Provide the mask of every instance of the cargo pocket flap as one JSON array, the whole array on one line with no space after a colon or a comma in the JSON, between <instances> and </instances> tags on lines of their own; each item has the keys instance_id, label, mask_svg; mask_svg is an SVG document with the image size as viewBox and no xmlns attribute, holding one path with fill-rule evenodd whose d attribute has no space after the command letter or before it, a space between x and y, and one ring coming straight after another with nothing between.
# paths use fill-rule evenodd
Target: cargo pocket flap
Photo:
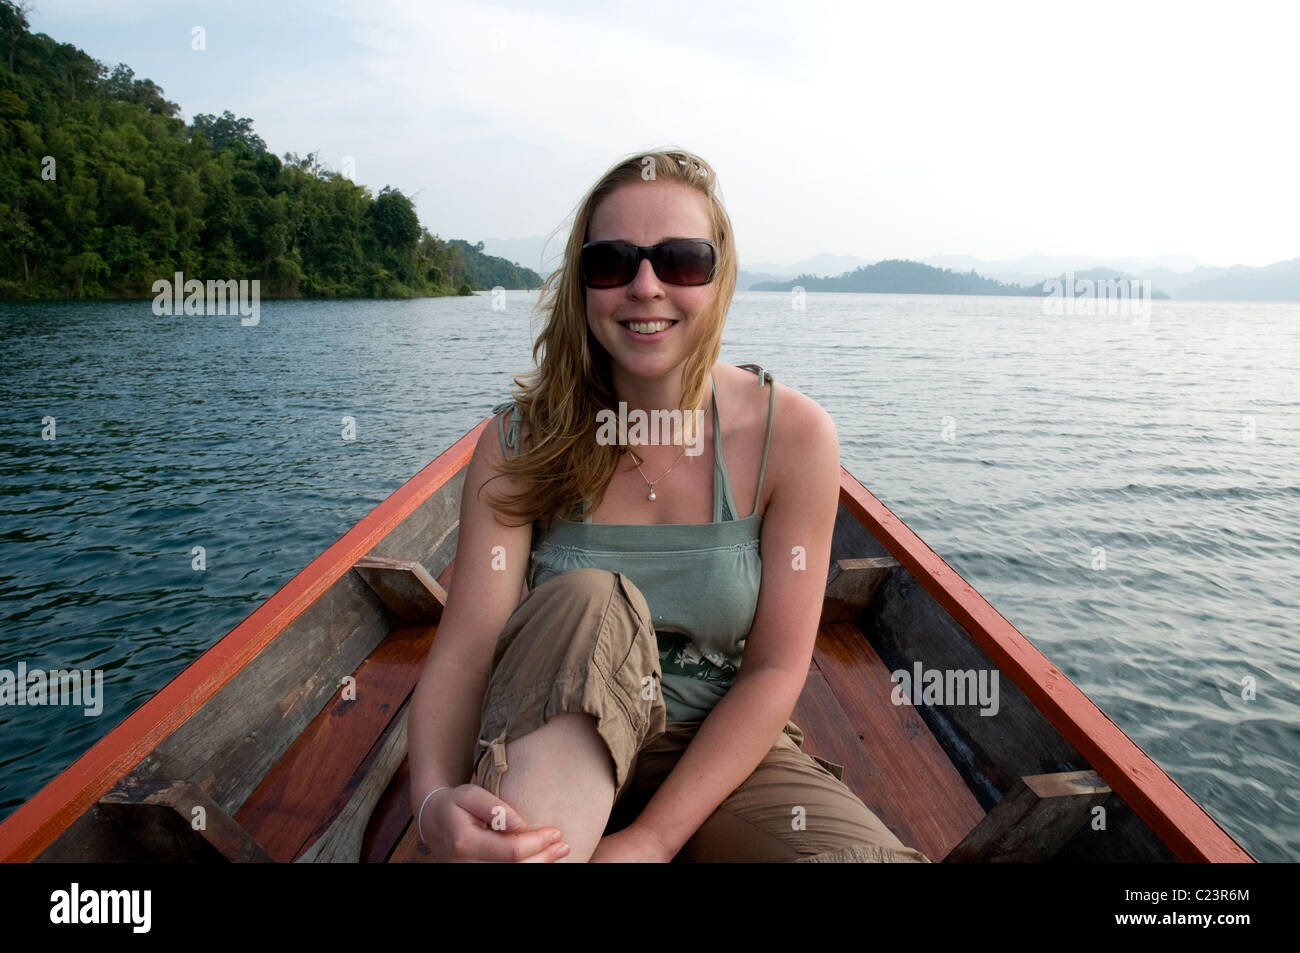
<instances>
[{"instance_id":1,"label":"cargo pocket flap","mask_svg":"<svg viewBox=\"0 0 1300 953\"><path fill-rule=\"evenodd\" d=\"M844 766L827 760L815 755L810 755L816 762L827 770L838 780L842 781Z\"/></svg>"}]
</instances>

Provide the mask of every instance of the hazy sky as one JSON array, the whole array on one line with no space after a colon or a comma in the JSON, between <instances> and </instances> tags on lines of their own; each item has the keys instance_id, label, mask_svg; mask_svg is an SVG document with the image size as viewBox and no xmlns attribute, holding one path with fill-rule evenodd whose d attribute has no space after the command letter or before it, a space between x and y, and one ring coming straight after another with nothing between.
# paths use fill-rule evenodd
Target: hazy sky
<instances>
[{"instance_id":1,"label":"hazy sky","mask_svg":"<svg viewBox=\"0 0 1300 953\"><path fill-rule=\"evenodd\" d=\"M1215 264L1261 265L1300 256L1300 127L1296 120L1300 67L1294 48L1300 17L1294 3L833 3L574 0L530 3L391 0L165 2L161 0L36 0L31 27L158 82L188 120L201 111L249 116L274 153L317 151L331 168L353 155L357 179L376 191L388 183L415 197L423 223L446 239L548 235L614 159L658 145L681 144L714 163L737 233L742 262L793 262L823 252L878 258L965 254L992 260L1034 253L1115 257L1185 253ZM193 27L204 27L206 50L192 50Z\"/></svg>"}]
</instances>

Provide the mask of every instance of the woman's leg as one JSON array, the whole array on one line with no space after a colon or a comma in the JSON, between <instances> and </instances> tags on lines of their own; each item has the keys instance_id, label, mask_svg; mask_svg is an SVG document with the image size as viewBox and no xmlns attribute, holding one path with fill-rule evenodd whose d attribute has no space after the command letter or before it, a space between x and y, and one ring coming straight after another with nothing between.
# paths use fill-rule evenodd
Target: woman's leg
<instances>
[{"instance_id":1,"label":"woman's leg","mask_svg":"<svg viewBox=\"0 0 1300 953\"><path fill-rule=\"evenodd\" d=\"M722 803L678 854L678 860L702 862L929 862L925 855L904 845L872 811L841 781L805 752L784 730L776 743L748 779Z\"/></svg>"},{"instance_id":2,"label":"woman's leg","mask_svg":"<svg viewBox=\"0 0 1300 953\"><path fill-rule=\"evenodd\" d=\"M624 575L584 568L556 576L529 594L511 617L498 640L492 673L484 699L475 780L519 812L529 827L556 826L572 850L564 861L586 861L596 848L615 803L627 789L638 748L664 728L664 707L659 691L660 673L657 645L644 597Z\"/></svg>"},{"instance_id":3,"label":"woman's leg","mask_svg":"<svg viewBox=\"0 0 1300 953\"><path fill-rule=\"evenodd\" d=\"M596 849L608 821L615 796L615 772L609 749L597 731L595 718L584 713L562 712L551 717L543 726L507 744L508 772L503 775L498 796L520 813L530 828L553 827L559 829L571 852L558 862L587 862Z\"/></svg>"}]
</instances>

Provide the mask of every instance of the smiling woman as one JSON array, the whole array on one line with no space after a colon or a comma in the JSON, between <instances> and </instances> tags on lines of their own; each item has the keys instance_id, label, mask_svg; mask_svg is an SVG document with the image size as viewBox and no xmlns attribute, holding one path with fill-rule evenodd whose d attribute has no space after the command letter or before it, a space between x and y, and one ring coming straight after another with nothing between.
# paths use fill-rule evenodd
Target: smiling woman
<instances>
[{"instance_id":1,"label":"smiling woman","mask_svg":"<svg viewBox=\"0 0 1300 953\"><path fill-rule=\"evenodd\" d=\"M533 350L537 368L480 438L465 484L455 573L442 623L412 700L410 750L412 806L421 837L441 860L927 860L901 843L826 765L800 750L801 730L789 719L807 677L820 615L839 491L838 443L831 419L820 407L756 366L720 364L721 335L738 273L732 232L711 167L692 153L672 149L616 163L579 204L563 264L543 288L544 328ZM671 439L645 439L645 428L608 426L617 419L681 420Z\"/></svg>"}]
</instances>

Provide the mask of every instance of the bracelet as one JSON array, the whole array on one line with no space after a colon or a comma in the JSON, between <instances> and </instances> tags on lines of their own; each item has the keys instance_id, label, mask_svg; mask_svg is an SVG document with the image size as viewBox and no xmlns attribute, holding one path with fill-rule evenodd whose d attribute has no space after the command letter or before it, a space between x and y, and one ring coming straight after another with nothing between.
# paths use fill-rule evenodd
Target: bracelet
<instances>
[{"instance_id":1,"label":"bracelet","mask_svg":"<svg viewBox=\"0 0 1300 953\"><path fill-rule=\"evenodd\" d=\"M429 846L422 836L422 811L428 800L435 794L442 790L447 789L447 786L442 786L435 789L427 794L417 813L417 830L420 840L425 846Z\"/></svg>"}]
</instances>

